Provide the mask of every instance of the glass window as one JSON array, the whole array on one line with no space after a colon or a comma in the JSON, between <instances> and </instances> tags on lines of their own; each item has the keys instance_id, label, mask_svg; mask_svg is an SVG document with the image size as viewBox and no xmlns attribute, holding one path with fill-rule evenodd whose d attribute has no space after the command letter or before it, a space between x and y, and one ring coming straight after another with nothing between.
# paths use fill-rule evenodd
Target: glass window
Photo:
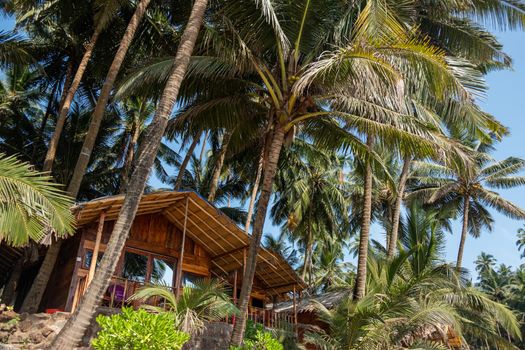
<instances>
[{"instance_id":1,"label":"glass window","mask_svg":"<svg viewBox=\"0 0 525 350\"><path fill-rule=\"evenodd\" d=\"M203 277L198 275L193 274L186 272L183 273L182 285L185 286L191 287L195 287L197 282L203 279Z\"/></svg>"},{"instance_id":2,"label":"glass window","mask_svg":"<svg viewBox=\"0 0 525 350\"><path fill-rule=\"evenodd\" d=\"M159 257L153 257L153 260L151 276L151 283L156 284L172 287L175 273L176 269L176 263L173 261L166 260Z\"/></svg>"},{"instance_id":3,"label":"glass window","mask_svg":"<svg viewBox=\"0 0 525 350\"><path fill-rule=\"evenodd\" d=\"M148 262L148 256L138 254L133 252L125 251L124 265L122 277L132 281L140 282L144 282L146 281Z\"/></svg>"},{"instance_id":4,"label":"glass window","mask_svg":"<svg viewBox=\"0 0 525 350\"><path fill-rule=\"evenodd\" d=\"M84 269L88 269L90 268L93 255L93 251L91 250L87 250L84 257L83 263L83 267ZM101 252L99 251L97 258L97 264L96 266L98 267L103 256L103 252Z\"/></svg>"}]
</instances>

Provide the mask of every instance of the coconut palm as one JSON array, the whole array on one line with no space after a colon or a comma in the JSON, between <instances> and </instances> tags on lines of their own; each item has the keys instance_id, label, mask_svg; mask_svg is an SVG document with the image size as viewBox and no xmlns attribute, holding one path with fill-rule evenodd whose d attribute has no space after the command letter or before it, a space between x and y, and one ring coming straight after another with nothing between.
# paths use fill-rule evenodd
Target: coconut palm
<instances>
[{"instance_id":1,"label":"coconut palm","mask_svg":"<svg viewBox=\"0 0 525 350\"><path fill-rule=\"evenodd\" d=\"M73 201L63 193L59 186L53 183L50 177L31 169L30 165L19 161L13 156L7 157L0 153L0 240L11 246L24 246L31 240L38 243L50 242L52 236L63 237L73 233L74 229L74 220L70 211Z\"/></svg>"},{"instance_id":2,"label":"coconut palm","mask_svg":"<svg viewBox=\"0 0 525 350\"><path fill-rule=\"evenodd\" d=\"M138 208L141 196L144 190L149 172L153 164L166 128L168 119L176 102L180 86L186 72L201 25L207 4L207 0L196 0L193 5L191 14L182 36L173 67L160 100L157 111L147 134L139 156L135 165L121 211L117 219L98 272L89 286L79 306L49 347L53 349L69 349L75 346L80 341L96 310L116 268L117 261L123 249Z\"/></svg>"},{"instance_id":3,"label":"coconut palm","mask_svg":"<svg viewBox=\"0 0 525 350\"><path fill-rule=\"evenodd\" d=\"M313 255L316 245L323 245L323 241L337 236L342 241L346 240L344 235L339 235L342 231L339 227L344 227L348 216L348 189L345 184L340 182L340 174L342 166L335 152L319 150L313 145L298 137L292 146L281 154L279 170L276 177L276 186L274 204L271 210L271 214L274 224L282 224L283 234L293 241L299 244L303 252L302 276L304 280L308 274L310 283L313 277Z\"/></svg>"},{"instance_id":4,"label":"coconut palm","mask_svg":"<svg viewBox=\"0 0 525 350\"><path fill-rule=\"evenodd\" d=\"M520 338L518 323L514 315L504 306L491 300L487 296L475 289L467 286L451 267L442 263L440 250L443 245L443 237L439 223L435 218L435 213L426 214L420 207L414 206L409 210L408 223L401 250L396 257L390 259L373 254L369 258L368 292L365 297L357 301L348 296L334 310L328 310L319 303L317 307L319 317L329 325L329 334L308 334L307 341L329 349L448 349L446 333L451 330L461 338L467 347L466 339L473 336L499 348L514 349L511 343L499 334L499 329L506 329L513 337Z\"/></svg>"},{"instance_id":5,"label":"coconut palm","mask_svg":"<svg viewBox=\"0 0 525 350\"><path fill-rule=\"evenodd\" d=\"M12 32L0 31L0 65L5 67L13 64L20 65L28 64L32 62L32 57L30 54L30 49L29 42L22 37Z\"/></svg>"},{"instance_id":6,"label":"coconut palm","mask_svg":"<svg viewBox=\"0 0 525 350\"><path fill-rule=\"evenodd\" d=\"M446 159L443 164L418 162L413 179L417 184L410 196L424 198L427 203L440 203L456 207L457 212L462 214L462 230L456 266L458 271L461 269L464 249L468 232L475 237L479 236L483 228L492 229L492 220L487 209L489 207L496 210L509 217L516 219L525 219L525 211L490 189L503 189L516 187L525 184L525 177L514 175L525 168L525 161L521 159L512 157L497 162L493 160L485 153L477 152L474 156L476 163L470 166L452 159Z\"/></svg>"},{"instance_id":7,"label":"coconut palm","mask_svg":"<svg viewBox=\"0 0 525 350\"><path fill-rule=\"evenodd\" d=\"M129 22L107 74L96 104L93 113L88 131L85 137L83 146L78 158L73 174L68 186L68 192L75 197L79 190L91 156L106 109L112 89L122 64L136 32L150 2L150 0L140 0L137 4L134 13ZM106 1L108 4L112 1Z\"/></svg>"},{"instance_id":8,"label":"coconut palm","mask_svg":"<svg viewBox=\"0 0 525 350\"><path fill-rule=\"evenodd\" d=\"M525 229L523 228L519 228L517 234L518 232L518 241L517 239L516 244L517 246L519 251L523 250L522 254L521 252L521 257L524 258L525 258Z\"/></svg>"},{"instance_id":9,"label":"coconut palm","mask_svg":"<svg viewBox=\"0 0 525 350\"><path fill-rule=\"evenodd\" d=\"M169 312L175 316L175 327L190 334L201 332L205 327L205 322L209 322L218 321L237 314L238 310L232 302L225 283L217 280L206 280L204 279L193 282L193 286L184 286L178 299L171 289L162 286L144 287L131 296L129 300L139 300L146 301L154 298L162 300L162 306L143 305L144 308L154 312Z\"/></svg>"}]
</instances>

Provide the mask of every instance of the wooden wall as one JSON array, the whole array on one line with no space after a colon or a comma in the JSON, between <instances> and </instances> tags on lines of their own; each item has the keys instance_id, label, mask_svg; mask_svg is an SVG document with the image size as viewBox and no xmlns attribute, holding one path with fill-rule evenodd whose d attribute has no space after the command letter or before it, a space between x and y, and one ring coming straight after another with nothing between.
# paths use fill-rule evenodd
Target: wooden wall
<instances>
[{"instance_id":1,"label":"wooden wall","mask_svg":"<svg viewBox=\"0 0 525 350\"><path fill-rule=\"evenodd\" d=\"M179 258L180 247L182 240L182 232L163 215L160 213L137 216L132 226L129 237L126 243L126 247L156 254L163 256ZM189 272L205 276L210 276L210 259L204 248L198 245L188 237L186 237L184 250L183 271ZM89 226L84 228L84 247L91 249L94 247L98 223L94 223ZM100 251L103 252L108 241L114 225L114 221L105 222L101 243Z\"/></svg>"},{"instance_id":2,"label":"wooden wall","mask_svg":"<svg viewBox=\"0 0 525 350\"><path fill-rule=\"evenodd\" d=\"M64 240L53 272L50 277L50 279L42 300L39 311L45 311L45 309L52 308L65 310L70 284L76 264L76 257L81 238L81 235L77 234L65 240Z\"/></svg>"}]
</instances>

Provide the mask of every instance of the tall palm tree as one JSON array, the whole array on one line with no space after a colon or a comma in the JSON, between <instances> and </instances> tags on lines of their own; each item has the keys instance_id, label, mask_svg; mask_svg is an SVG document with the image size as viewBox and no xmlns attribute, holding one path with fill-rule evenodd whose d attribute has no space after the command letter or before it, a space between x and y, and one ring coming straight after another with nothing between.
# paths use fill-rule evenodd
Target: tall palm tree
<instances>
[{"instance_id":1,"label":"tall palm tree","mask_svg":"<svg viewBox=\"0 0 525 350\"><path fill-rule=\"evenodd\" d=\"M283 233L291 240L299 243L304 253L302 268L302 276L304 280L308 274L311 283L313 275L313 253L316 245L322 245L323 241L328 240L332 237L338 237L339 240L344 241L346 237L339 236L341 231L340 227L344 227L348 216L348 190L344 183L339 182L339 175L342 165L334 152L319 150L313 145L298 137L292 146L284 151L280 159L280 164L276 179L276 186L274 204L271 210L271 214L274 224L283 224Z\"/></svg>"},{"instance_id":2,"label":"tall palm tree","mask_svg":"<svg viewBox=\"0 0 525 350\"><path fill-rule=\"evenodd\" d=\"M525 219L525 211L490 189L503 189L516 187L525 184L525 177L514 175L525 168L525 161L518 158L511 157L495 163L486 153L478 152L474 155L475 163L469 166L454 159L446 159L444 164L417 162L413 180L418 184L410 196L424 198L427 203L439 203L449 206L455 206L457 211L462 214L462 229L456 265L457 270L461 270L466 239L469 232L475 237L479 236L481 230L485 227L491 230L491 219L486 207L492 208L511 218L518 219Z\"/></svg>"},{"instance_id":3,"label":"tall palm tree","mask_svg":"<svg viewBox=\"0 0 525 350\"><path fill-rule=\"evenodd\" d=\"M135 11L127 26L126 30L121 40L105 79L92 116L90 127L87 133L73 173L72 177L68 186L68 192L75 197L79 190L91 156L99 130L113 86L125 57L141 21L151 0L140 0L136 7Z\"/></svg>"},{"instance_id":4,"label":"tall palm tree","mask_svg":"<svg viewBox=\"0 0 525 350\"><path fill-rule=\"evenodd\" d=\"M48 171L52 170L57 150L57 146L71 105L82 80L88 64L93 53L96 44L102 32L109 24L117 12L121 4L119 0L111 0L107 1L101 1L95 4L94 26L93 31L90 37L81 60L77 68L61 107L53 135L50 140L47 153L44 161L43 170ZM62 6L61 2L48 6L42 5L37 3L31 11L36 20L44 14L41 12L49 12L56 11L56 7Z\"/></svg>"},{"instance_id":5,"label":"tall palm tree","mask_svg":"<svg viewBox=\"0 0 525 350\"><path fill-rule=\"evenodd\" d=\"M183 33L172 70L160 100L158 108L136 163L120 214L116 222L98 272L89 286L77 309L51 344L49 349L69 349L75 346L81 339L95 312L115 270L118 258L121 254L139 205L141 196L144 190L149 171L152 166L167 125L168 119L177 100L179 89L187 69L201 25L207 4L207 0L196 0L193 5L192 11Z\"/></svg>"}]
</instances>

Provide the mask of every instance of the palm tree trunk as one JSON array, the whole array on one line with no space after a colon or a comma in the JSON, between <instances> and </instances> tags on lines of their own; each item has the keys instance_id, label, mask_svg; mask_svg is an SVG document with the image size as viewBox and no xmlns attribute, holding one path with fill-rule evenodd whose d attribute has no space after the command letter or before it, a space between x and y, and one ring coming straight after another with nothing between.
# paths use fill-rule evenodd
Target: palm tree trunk
<instances>
[{"instance_id":1,"label":"palm tree trunk","mask_svg":"<svg viewBox=\"0 0 525 350\"><path fill-rule=\"evenodd\" d=\"M11 272L11 276L5 286L0 299L1 299L2 303L6 304L6 305L10 306L14 305L17 288L17 286L21 276L25 259L22 255L16 262Z\"/></svg>"},{"instance_id":2,"label":"palm tree trunk","mask_svg":"<svg viewBox=\"0 0 525 350\"><path fill-rule=\"evenodd\" d=\"M368 257L368 250L370 230L372 205L372 195L373 177L371 164L370 160L366 160L364 179L364 198L363 205L362 222L360 236L358 256L358 263L355 288L354 299L358 300L365 296L366 290L367 263ZM373 140L371 136L368 136L367 143L368 151L372 151L373 144Z\"/></svg>"},{"instance_id":3,"label":"palm tree trunk","mask_svg":"<svg viewBox=\"0 0 525 350\"><path fill-rule=\"evenodd\" d=\"M222 142L221 149L218 156L214 169L211 182L208 198L209 203L215 201L216 192L218 187L218 183L220 178L221 172L224 162L225 157L232 134L231 132L225 132Z\"/></svg>"},{"instance_id":4,"label":"palm tree trunk","mask_svg":"<svg viewBox=\"0 0 525 350\"><path fill-rule=\"evenodd\" d=\"M464 195L463 216L463 221L461 238L457 257L456 270L459 272L461 269L465 243L467 238L468 232L469 209L470 207L470 198L468 194Z\"/></svg>"},{"instance_id":5,"label":"palm tree trunk","mask_svg":"<svg viewBox=\"0 0 525 350\"><path fill-rule=\"evenodd\" d=\"M410 167L411 157L405 157L402 170L399 181L398 188L398 193L396 198L392 220L392 227L390 237L388 241L388 257L391 258L394 256L396 249L398 238L399 225L402 205L406 184L408 178Z\"/></svg>"},{"instance_id":6,"label":"palm tree trunk","mask_svg":"<svg viewBox=\"0 0 525 350\"><path fill-rule=\"evenodd\" d=\"M90 125L78 158L72 177L69 184L68 191L71 194L77 194L80 188L81 183L88 165L105 112L106 108L115 80L127 53L137 29L146 10L151 0L141 0L138 4L133 15L128 24L112 63L109 69L91 119Z\"/></svg>"},{"instance_id":7,"label":"palm tree trunk","mask_svg":"<svg viewBox=\"0 0 525 350\"><path fill-rule=\"evenodd\" d=\"M60 137L72 102L75 94L80 84L96 43L102 30L102 25L98 24L96 27L94 32L91 37L89 42L86 46L86 49L69 88L61 107L53 135L52 136L44 162L43 171L47 172L51 172L56 155L57 148Z\"/></svg>"},{"instance_id":8,"label":"palm tree trunk","mask_svg":"<svg viewBox=\"0 0 525 350\"><path fill-rule=\"evenodd\" d=\"M42 119L37 136L34 142L33 141L33 146L31 158L31 163L34 164L36 163L36 154L39 147L40 143L43 139L43 134L50 114L57 90L58 89L59 81L57 81L54 85L48 99L46 110Z\"/></svg>"},{"instance_id":9,"label":"palm tree trunk","mask_svg":"<svg viewBox=\"0 0 525 350\"><path fill-rule=\"evenodd\" d=\"M61 96L58 107L59 112L62 108L68 91L70 87L73 76L73 62L70 58L69 61L63 86ZM45 128L47 124L48 119L51 112L51 104L48 104L46 111L41 124L37 138L37 140L34 144L32 158L34 165L36 162L36 153L38 149L38 146L44 137ZM54 93L52 93L52 97L53 99L49 101L54 102ZM59 82L58 80L55 88L58 88Z\"/></svg>"},{"instance_id":10,"label":"palm tree trunk","mask_svg":"<svg viewBox=\"0 0 525 350\"><path fill-rule=\"evenodd\" d=\"M140 155L136 162L118 219L117 219L98 270L83 296L77 309L71 316L61 331L47 349L60 350L68 350L74 348L80 341L86 329L89 325L104 294L109 284L123 249L138 208L150 171L155 159L170 116L175 105L181 84L187 69L200 28L208 0L195 0L189 20L182 36L172 69L161 98L150 129L141 147Z\"/></svg>"},{"instance_id":11,"label":"palm tree trunk","mask_svg":"<svg viewBox=\"0 0 525 350\"><path fill-rule=\"evenodd\" d=\"M180 190L185 171L190 160L199 141L202 134L202 130L198 135L195 136L186 154L184 159L179 168L179 170L174 188L175 192L176 191Z\"/></svg>"},{"instance_id":12,"label":"palm tree trunk","mask_svg":"<svg viewBox=\"0 0 525 350\"><path fill-rule=\"evenodd\" d=\"M251 234L247 260L243 280L239 302L240 315L234 327L231 342L231 346L239 346L242 342L246 321L248 307L248 303L252 288L253 280L255 274L257 255L259 248L266 215L271 194L280 154L284 140L284 130L279 125L274 133L272 141L269 146L269 152L267 164L264 174L264 178L260 195L252 234Z\"/></svg>"},{"instance_id":13,"label":"palm tree trunk","mask_svg":"<svg viewBox=\"0 0 525 350\"><path fill-rule=\"evenodd\" d=\"M102 118L107 99L117 73L123 60L139 22L150 0L143 0L138 6L127 28L116 55L107 76L92 119L91 124L74 171L73 176L69 184L67 191L71 197L76 198L78 194L82 180L100 124L100 120L96 124L98 116L97 111L101 113L100 118ZM75 75L70 88L62 106L55 130L51 140L44 164L43 171L51 171L56 154L56 149L72 100L81 80L102 27L97 26ZM36 312L40 303L60 250L61 244L61 240L59 240L51 245L47 252L42 266L29 292L24 301L22 309L25 307L26 312ZM108 95L105 100L100 100L106 90ZM92 129L96 128L96 132L93 136ZM138 11L140 16L136 19ZM91 145L91 148L85 147ZM131 35L129 32L131 27ZM145 7L143 2L146 2ZM90 144L92 139L93 144Z\"/></svg>"},{"instance_id":14,"label":"palm tree trunk","mask_svg":"<svg viewBox=\"0 0 525 350\"><path fill-rule=\"evenodd\" d=\"M140 134L140 125L137 119L133 127L131 139L130 143L128 147L123 167L121 175L121 183L119 191L121 194L125 193L128 183L129 179L129 175L134 158L136 145L137 145Z\"/></svg>"},{"instance_id":15,"label":"palm tree trunk","mask_svg":"<svg viewBox=\"0 0 525 350\"><path fill-rule=\"evenodd\" d=\"M258 164L256 176L252 190L247 216L245 227L245 231L248 233L250 228L257 195L263 168L264 162L265 151L265 147L263 145L259 159Z\"/></svg>"},{"instance_id":16,"label":"palm tree trunk","mask_svg":"<svg viewBox=\"0 0 525 350\"><path fill-rule=\"evenodd\" d=\"M201 149L199 157L199 164L202 164L203 159L206 145L206 141L208 138L210 130L206 130L203 140Z\"/></svg>"},{"instance_id":17,"label":"palm tree trunk","mask_svg":"<svg viewBox=\"0 0 525 350\"><path fill-rule=\"evenodd\" d=\"M44 259L36 277L32 284L30 289L23 302L20 312L33 313L38 311L42 298L57 260L63 240L59 239L50 245L47 251Z\"/></svg>"}]
</instances>

